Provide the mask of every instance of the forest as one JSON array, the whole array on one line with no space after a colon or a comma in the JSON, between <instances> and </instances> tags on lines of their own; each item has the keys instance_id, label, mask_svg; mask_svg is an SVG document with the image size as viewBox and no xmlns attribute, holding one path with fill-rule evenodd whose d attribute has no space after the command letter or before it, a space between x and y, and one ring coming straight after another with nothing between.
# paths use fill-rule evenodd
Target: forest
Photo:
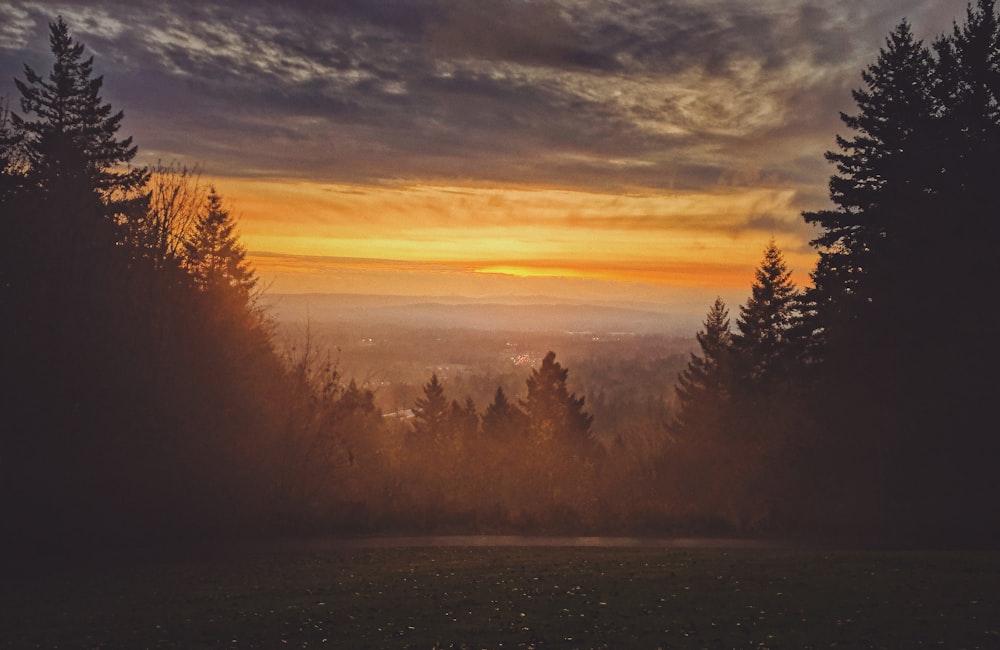
<instances>
[{"instance_id":1,"label":"forest","mask_svg":"<svg viewBox=\"0 0 1000 650\"><path fill-rule=\"evenodd\" d=\"M365 378L344 375L335 354L307 336L285 345L241 240L232 208L195 165L134 166L138 145L120 133L124 113L103 100L93 60L60 17L50 24L51 71L27 67L15 82L16 102L0 101L0 343L2 359L0 486L7 544L41 553L72 547L184 543L192 540L337 534L518 532L570 534L743 535L875 543L995 546L1000 530L996 465L1000 442L992 427L998 345L993 325L1000 270L996 165L1000 155L1000 19L991 1L979 0L953 28L929 44L918 41L905 21L893 29L853 95L857 110L841 116L846 131L826 157L835 169L829 183L830 208L802 214L815 227L818 262L806 287L795 286L778 245L762 241L762 258L744 304L730 307L720 299L708 308L692 354L667 344L658 355L596 360L543 349L520 374L508 373L475 388L432 372L389 413Z\"/></svg>"}]
</instances>

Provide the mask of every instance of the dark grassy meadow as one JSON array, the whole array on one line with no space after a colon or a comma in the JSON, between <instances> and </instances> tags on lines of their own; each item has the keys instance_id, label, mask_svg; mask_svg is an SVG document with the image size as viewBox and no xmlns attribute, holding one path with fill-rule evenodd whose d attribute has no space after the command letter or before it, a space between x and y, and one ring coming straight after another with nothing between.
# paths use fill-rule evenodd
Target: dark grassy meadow
<instances>
[{"instance_id":1,"label":"dark grassy meadow","mask_svg":"<svg viewBox=\"0 0 1000 650\"><path fill-rule=\"evenodd\" d=\"M993 552L853 551L847 550L527 547L446 547L218 550L176 558L135 558L37 574L22 570L4 578L0 611L0 645L5 648L461 648L1000 648L1000 554Z\"/></svg>"}]
</instances>

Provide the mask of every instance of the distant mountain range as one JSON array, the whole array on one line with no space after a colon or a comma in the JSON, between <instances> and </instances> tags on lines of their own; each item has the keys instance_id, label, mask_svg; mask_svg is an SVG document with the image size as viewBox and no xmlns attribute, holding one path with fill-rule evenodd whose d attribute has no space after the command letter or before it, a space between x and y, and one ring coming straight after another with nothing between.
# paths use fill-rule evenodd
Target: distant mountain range
<instances>
[{"instance_id":1,"label":"distant mountain range","mask_svg":"<svg viewBox=\"0 0 1000 650\"><path fill-rule=\"evenodd\" d=\"M495 331L572 332L692 335L700 326L704 314L685 306L675 306L646 303L589 303L544 296L496 296L484 298L472 298L456 296L406 296L351 294L270 294L263 300L275 318L281 322L344 323L366 323L436 329L469 329Z\"/></svg>"}]
</instances>

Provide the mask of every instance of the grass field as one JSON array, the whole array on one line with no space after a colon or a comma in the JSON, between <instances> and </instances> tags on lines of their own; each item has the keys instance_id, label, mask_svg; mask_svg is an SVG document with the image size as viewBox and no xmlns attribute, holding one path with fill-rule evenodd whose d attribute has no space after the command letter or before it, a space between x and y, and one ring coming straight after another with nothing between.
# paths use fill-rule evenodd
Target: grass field
<instances>
[{"instance_id":1,"label":"grass field","mask_svg":"<svg viewBox=\"0 0 1000 650\"><path fill-rule=\"evenodd\" d=\"M866 552L753 549L450 547L219 551L195 557L94 564L39 576L26 573L6 578L0 588L0 646L7 648L423 648L815 648L1000 648L1000 552Z\"/></svg>"}]
</instances>

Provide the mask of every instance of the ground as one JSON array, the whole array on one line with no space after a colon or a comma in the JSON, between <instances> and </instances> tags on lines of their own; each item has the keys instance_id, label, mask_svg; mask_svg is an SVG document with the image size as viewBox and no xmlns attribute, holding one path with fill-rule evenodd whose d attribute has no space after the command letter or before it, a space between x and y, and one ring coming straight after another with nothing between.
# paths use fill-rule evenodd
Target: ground
<instances>
[{"instance_id":1,"label":"ground","mask_svg":"<svg viewBox=\"0 0 1000 650\"><path fill-rule=\"evenodd\" d=\"M446 547L390 548L267 548L205 551L183 557L132 557L126 561L105 560L41 572L23 570L4 580L0 590L0 648L425 648L833 648L1000 648L1000 552L842 551L760 548L717 548Z\"/></svg>"}]
</instances>

